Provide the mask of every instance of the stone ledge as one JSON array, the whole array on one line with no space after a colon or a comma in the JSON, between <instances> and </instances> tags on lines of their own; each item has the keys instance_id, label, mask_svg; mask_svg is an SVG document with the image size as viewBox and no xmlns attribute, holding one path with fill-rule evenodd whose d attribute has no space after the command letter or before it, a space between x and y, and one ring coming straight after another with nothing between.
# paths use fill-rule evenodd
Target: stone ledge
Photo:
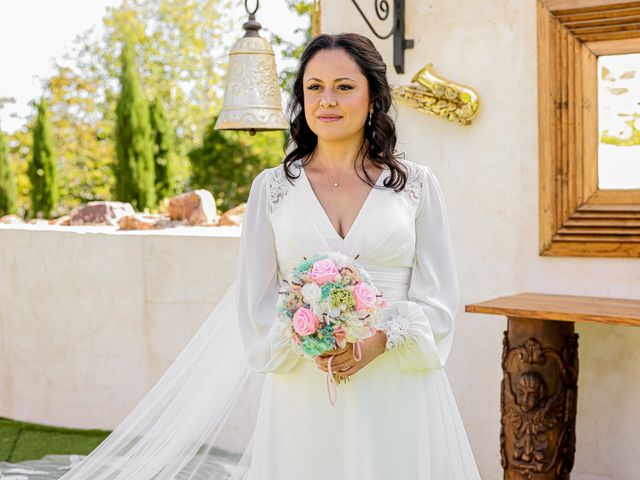
<instances>
[{"instance_id":1,"label":"stone ledge","mask_svg":"<svg viewBox=\"0 0 640 480\"><path fill-rule=\"evenodd\" d=\"M53 232L69 232L81 234L94 233L113 235L134 236L184 236L207 237L226 237L235 238L240 237L241 231L241 226L181 226L163 229L141 230L121 230L116 226L64 226L44 224L0 224L0 232L6 230L34 231Z\"/></svg>"}]
</instances>

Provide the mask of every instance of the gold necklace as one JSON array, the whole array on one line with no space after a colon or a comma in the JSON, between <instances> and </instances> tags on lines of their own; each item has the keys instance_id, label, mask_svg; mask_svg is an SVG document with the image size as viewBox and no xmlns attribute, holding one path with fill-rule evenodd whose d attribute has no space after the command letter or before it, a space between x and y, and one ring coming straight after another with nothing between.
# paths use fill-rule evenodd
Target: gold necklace
<instances>
[{"instance_id":1,"label":"gold necklace","mask_svg":"<svg viewBox=\"0 0 640 480\"><path fill-rule=\"evenodd\" d=\"M338 187L342 181L355 173L355 171L354 171L340 179L339 181L335 179L331 173L326 169L322 163L318 161L318 162L323 169L332 179L334 183L333 184L334 187Z\"/></svg>"}]
</instances>

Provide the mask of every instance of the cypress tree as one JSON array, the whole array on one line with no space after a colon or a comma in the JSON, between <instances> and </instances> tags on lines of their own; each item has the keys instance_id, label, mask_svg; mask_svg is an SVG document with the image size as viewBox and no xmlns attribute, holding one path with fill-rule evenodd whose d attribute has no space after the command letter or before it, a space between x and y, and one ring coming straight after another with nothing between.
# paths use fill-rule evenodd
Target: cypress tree
<instances>
[{"instance_id":1,"label":"cypress tree","mask_svg":"<svg viewBox=\"0 0 640 480\"><path fill-rule=\"evenodd\" d=\"M5 135L0 129L0 216L17 212L17 187L14 174L11 168L7 140Z\"/></svg>"},{"instance_id":2,"label":"cypress tree","mask_svg":"<svg viewBox=\"0 0 640 480\"><path fill-rule=\"evenodd\" d=\"M32 216L37 216L41 214L46 218L50 216L57 204L58 198L56 163L50 127L47 112L47 105L46 100L42 98L37 108L38 114L33 132L33 144L32 159L28 167L27 173L32 185L31 195L32 207Z\"/></svg>"},{"instance_id":3,"label":"cypress tree","mask_svg":"<svg viewBox=\"0 0 640 480\"><path fill-rule=\"evenodd\" d=\"M132 47L129 42L125 42L122 49L120 83L121 89L116 108L116 129L115 133L117 160L115 169L116 181L116 197L123 201L129 201L139 210L149 207L154 207L156 203L154 162L152 136L149 117L149 108L141 87L135 65Z\"/></svg>"},{"instance_id":4,"label":"cypress tree","mask_svg":"<svg viewBox=\"0 0 640 480\"><path fill-rule=\"evenodd\" d=\"M162 103L159 99L155 99L150 106L150 119L154 143L155 183L156 191L158 198L166 198L176 194L177 156L175 150L175 134L171 126Z\"/></svg>"}]
</instances>

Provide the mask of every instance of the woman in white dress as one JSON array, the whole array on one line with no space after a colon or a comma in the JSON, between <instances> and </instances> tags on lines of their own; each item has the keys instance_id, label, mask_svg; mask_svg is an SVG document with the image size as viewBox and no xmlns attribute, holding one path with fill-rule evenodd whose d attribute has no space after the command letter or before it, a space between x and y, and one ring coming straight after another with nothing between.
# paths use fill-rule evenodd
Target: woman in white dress
<instances>
[{"instance_id":1,"label":"woman in white dress","mask_svg":"<svg viewBox=\"0 0 640 480\"><path fill-rule=\"evenodd\" d=\"M252 185L243 231L238 279L240 326L251 366L266 376L255 433L250 480L340 479L345 480L459 480L480 478L443 368L450 350L459 298L457 277L441 189L429 168L394 156L396 132L388 113L392 100L383 60L371 42L358 34L317 36L306 48L293 86L291 140L293 147L280 166L261 172ZM361 360L355 360L351 344L312 360L298 354L275 318L275 305L282 276L302 259L322 251L342 251L367 269L388 303L379 332L364 341ZM328 358L333 355L333 367L350 382L339 385L336 406L328 401L325 380Z\"/></svg>"},{"instance_id":2,"label":"woman in white dress","mask_svg":"<svg viewBox=\"0 0 640 480\"><path fill-rule=\"evenodd\" d=\"M395 155L396 129L388 113L392 103L384 62L371 41L357 33L316 36L303 52L291 99L291 148L281 165L261 172L253 181L243 224L237 278L192 340L147 396L98 448L85 458L52 458L26 465L0 467L0 477L37 480L58 478L74 464L63 480L223 480L393 480L475 480L480 478L443 366L449 354L459 302L458 284L442 191L429 168ZM304 258L325 251L339 251L353 258L368 271L377 287L383 291L387 303L377 332L363 342L361 359L355 359L350 345L313 359L300 355L276 318L276 303L283 275ZM337 386L337 404L331 405L325 388L329 356L336 371L350 381Z\"/></svg>"}]
</instances>

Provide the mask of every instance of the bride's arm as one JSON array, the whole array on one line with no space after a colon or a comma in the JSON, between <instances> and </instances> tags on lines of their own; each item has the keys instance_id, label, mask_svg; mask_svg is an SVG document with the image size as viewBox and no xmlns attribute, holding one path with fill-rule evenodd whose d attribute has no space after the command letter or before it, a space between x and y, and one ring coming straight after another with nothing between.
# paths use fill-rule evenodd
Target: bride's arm
<instances>
[{"instance_id":1,"label":"bride's arm","mask_svg":"<svg viewBox=\"0 0 640 480\"><path fill-rule=\"evenodd\" d=\"M285 335L281 328L283 324L275 318L279 284L274 236L269 216L269 196L268 185L270 172L264 169L253 181L246 207L242 228L237 273L237 295L238 317L241 335L249 363L255 371L262 373L287 373L300 361L300 356L294 351L291 340Z\"/></svg>"},{"instance_id":2,"label":"bride's arm","mask_svg":"<svg viewBox=\"0 0 640 480\"><path fill-rule=\"evenodd\" d=\"M399 301L386 311L380 329L387 335L386 350L391 351L395 350L403 370L423 370L443 368L450 351L454 329L454 321L459 308L459 285L443 195L440 186L428 167L420 167L422 171L422 193L416 216L416 257L412 272L408 294L408 301Z\"/></svg>"}]
</instances>

